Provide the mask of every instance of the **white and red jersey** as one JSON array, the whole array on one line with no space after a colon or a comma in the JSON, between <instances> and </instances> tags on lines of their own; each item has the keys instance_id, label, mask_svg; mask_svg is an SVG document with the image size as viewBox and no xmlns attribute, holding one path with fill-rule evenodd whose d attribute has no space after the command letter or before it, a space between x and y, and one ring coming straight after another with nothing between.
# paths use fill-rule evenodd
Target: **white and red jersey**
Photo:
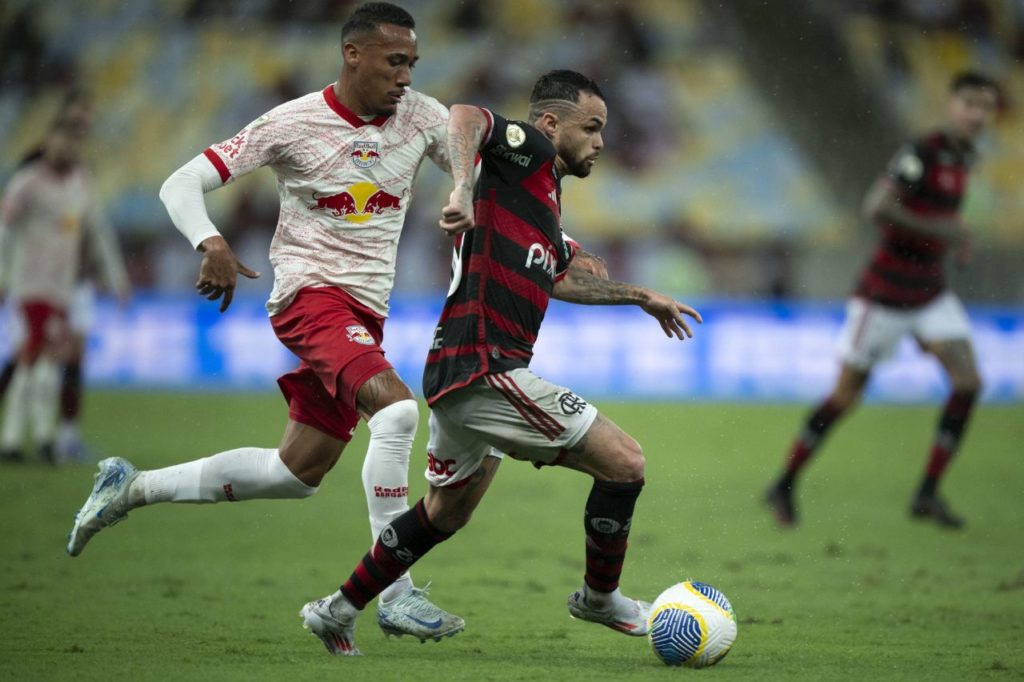
<instances>
[{"instance_id":1,"label":"white and red jersey","mask_svg":"<svg viewBox=\"0 0 1024 682\"><path fill-rule=\"evenodd\" d=\"M414 180L425 156L445 171L449 171L446 145L448 110L435 99L408 89L395 114L364 120L337 101L332 86L282 104L251 123L233 138L209 148L204 153L226 182L266 165L276 173L280 202L280 215L269 253L276 281L266 308L272 316L284 309L300 289L312 286L338 286L379 315L386 316L394 278L398 242L411 197Z\"/></svg>"},{"instance_id":2,"label":"white and red jersey","mask_svg":"<svg viewBox=\"0 0 1024 682\"><path fill-rule=\"evenodd\" d=\"M24 166L13 175L6 189L0 208L0 236L4 245L0 249L0 281L13 300L45 302L61 309L67 306L78 281L83 237L95 238L96 232L106 226L94 203L92 187L87 173L79 166L60 175L40 158Z\"/></svg>"}]
</instances>

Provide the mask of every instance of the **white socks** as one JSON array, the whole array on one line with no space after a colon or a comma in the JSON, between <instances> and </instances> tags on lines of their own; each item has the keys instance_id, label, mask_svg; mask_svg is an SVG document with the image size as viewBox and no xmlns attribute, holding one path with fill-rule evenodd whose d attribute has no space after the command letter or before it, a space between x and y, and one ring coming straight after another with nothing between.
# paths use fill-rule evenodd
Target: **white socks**
<instances>
[{"instance_id":1,"label":"white socks","mask_svg":"<svg viewBox=\"0 0 1024 682\"><path fill-rule=\"evenodd\" d=\"M32 436L37 445L52 444L54 437L59 385L59 366L49 358L40 357L31 365L17 365L9 387L0 444L3 449L20 449L24 435L26 423L31 419L32 425Z\"/></svg>"},{"instance_id":2,"label":"white socks","mask_svg":"<svg viewBox=\"0 0 1024 682\"><path fill-rule=\"evenodd\" d=\"M160 502L181 502L208 503L257 499L307 498L317 491L316 487L308 486L295 477L281 460L276 449L246 447L228 451L197 460L156 470L141 472L132 484L129 495L129 505L133 507Z\"/></svg>"},{"instance_id":3,"label":"white socks","mask_svg":"<svg viewBox=\"0 0 1024 682\"><path fill-rule=\"evenodd\" d=\"M33 423L33 437L37 444L52 444L55 434L58 405L57 401L60 384L60 368L53 360L40 356L31 368L31 391L30 400Z\"/></svg>"},{"instance_id":4,"label":"white socks","mask_svg":"<svg viewBox=\"0 0 1024 682\"><path fill-rule=\"evenodd\" d=\"M378 411L368 422L371 437L362 470L362 479L367 500L372 537L375 543L382 529L408 510L408 471L410 454L418 423L418 409L416 400L406 399L392 404ZM385 602L398 596L412 584L406 572L379 596Z\"/></svg>"},{"instance_id":5,"label":"white socks","mask_svg":"<svg viewBox=\"0 0 1024 682\"><path fill-rule=\"evenodd\" d=\"M0 447L5 450L21 449L24 432L29 410L30 380L31 367L18 364L15 370L8 388L2 431L0 435Z\"/></svg>"}]
</instances>

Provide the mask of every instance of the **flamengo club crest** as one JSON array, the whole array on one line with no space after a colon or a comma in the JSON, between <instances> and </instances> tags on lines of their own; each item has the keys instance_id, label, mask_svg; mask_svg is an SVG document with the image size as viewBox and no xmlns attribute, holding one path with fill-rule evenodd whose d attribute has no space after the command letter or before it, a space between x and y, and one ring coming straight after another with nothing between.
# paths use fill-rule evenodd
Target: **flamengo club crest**
<instances>
[{"instance_id":1,"label":"flamengo club crest","mask_svg":"<svg viewBox=\"0 0 1024 682\"><path fill-rule=\"evenodd\" d=\"M377 142L363 141L356 141L353 146L353 150L351 156L354 163L357 167L364 168L370 168L377 164L380 158Z\"/></svg>"}]
</instances>

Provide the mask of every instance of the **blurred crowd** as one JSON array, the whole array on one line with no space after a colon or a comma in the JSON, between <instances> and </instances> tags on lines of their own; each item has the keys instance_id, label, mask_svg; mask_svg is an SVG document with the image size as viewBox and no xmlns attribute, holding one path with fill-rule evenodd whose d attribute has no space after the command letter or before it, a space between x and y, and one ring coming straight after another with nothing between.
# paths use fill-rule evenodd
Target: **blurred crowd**
<instances>
[{"instance_id":1,"label":"blurred crowd","mask_svg":"<svg viewBox=\"0 0 1024 682\"><path fill-rule=\"evenodd\" d=\"M413 85L446 103L473 102L519 117L525 91L540 72L557 66L577 69L597 79L609 100L607 151L589 183L565 183L566 231L608 260L613 275L687 295L843 297L850 279L813 277L803 265L824 253L854 250L872 235L859 221L856 206L845 205L819 173L751 77L736 48L743 36L732 16L737 3L702 0L562 1L415 0L403 3L417 17L421 59ZM143 0L126 4L11 1L0 4L0 126L10 132L0 143L0 184L39 138L69 88L88 88L97 106L90 156L102 197L127 253L129 274L137 289L186 290L194 282L197 259L167 218L156 192L165 175L207 146L227 138L274 105L324 86L339 72L338 31L354 2L343 0ZM1023 50L1024 2L1013 0L840 0L826 5L852 57L897 112L903 138L935 123L934 107L950 72L969 66L986 69L1006 84L1006 114L983 153L987 159L969 201L969 213L987 227L979 248L999 252L1024 250L1024 236L1017 226L1024 210L1012 187L1024 168L1024 121L1014 103L1024 88L1024 71L1016 62ZM276 191L269 172L243 179L244 190L211 195L211 213L246 265L269 274L266 252L278 213ZM443 289L448 277L448 246L434 228L445 185L434 169L425 169L403 241L398 280L397 291ZM1023 292L1018 282L995 288L1011 299ZM250 293L270 291L267 275ZM865 189L874 178L849 179Z\"/></svg>"}]
</instances>

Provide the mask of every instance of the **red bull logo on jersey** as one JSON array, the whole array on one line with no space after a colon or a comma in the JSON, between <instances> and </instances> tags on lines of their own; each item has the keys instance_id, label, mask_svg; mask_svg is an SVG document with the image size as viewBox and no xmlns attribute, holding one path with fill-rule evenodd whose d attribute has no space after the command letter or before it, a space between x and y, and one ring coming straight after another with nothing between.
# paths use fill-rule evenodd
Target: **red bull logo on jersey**
<instances>
[{"instance_id":1,"label":"red bull logo on jersey","mask_svg":"<svg viewBox=\"0 0 1024 682\"><path fill-rule=\"evenodd\" d=\"M360 325L351 325L346 327L346 331L347 339L351 342L358 343L364 345L374 345L375 341L372 336L364 326Z\"/></svg>"},{"instance_id":2,"label":"red bull logo on jersey","mask_svg":"<svg viewBox=\"0 0 1024 682\"><path fill-rule=\"evenodd\" d=\"M355 165L360 168L370 168L377 164L380 158L377 142L370 142L356 141L353 146L351 157Z\"/></svg>"},{"instance_id":3,"label":"red bull logo on jersey","mask_svg":"<svg viewBox=\"0 0 1024 682\"><path fill-rule=\"evenodd\" d=\"M553 247L541 245L540 243L532 243L528 250L525 267L528 268L538 265L554 279L556 276L556 265L558 260L558 256Z\"/></svg>"},{"instance_id":4,"label":"red bull logo on jersey","mask_svg":"<svg viewBox=\"0 0 1024 682\"><path fill-rule=\"evenodd\" d=\"M309 206L311 210L323 210L330 211L331 216L343 218L348 222L361 223L368 221L375 215L380 215L388 211L401 211L401 199L406 195L404 190L401 197L393 195L369 182L361 182L351 186L346 190L334 195L320 196L315 191L312 195L317 204Z\"/></svg>"}]
</instances>

